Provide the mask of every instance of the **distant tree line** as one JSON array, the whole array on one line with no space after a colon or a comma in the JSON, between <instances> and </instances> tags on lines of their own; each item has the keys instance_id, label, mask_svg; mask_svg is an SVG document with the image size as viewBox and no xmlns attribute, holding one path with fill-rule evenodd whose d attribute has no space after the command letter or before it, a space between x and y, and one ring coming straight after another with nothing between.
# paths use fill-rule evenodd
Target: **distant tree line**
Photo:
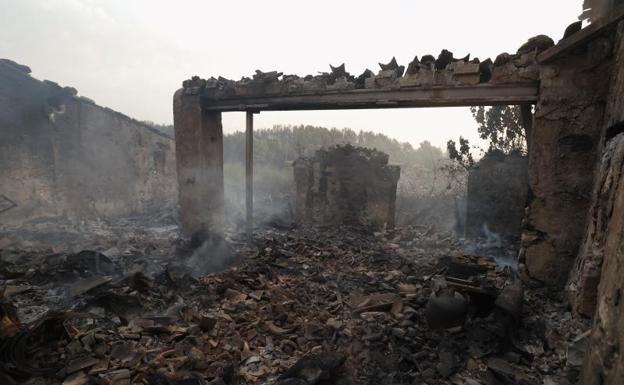
<instances>
[{"instance_id":1,"label":"distant tree line","mask_svg":"<svg viewBox=\"0 0 624 385\"><path fill-rule=\"evenodd\" d=\"M454 199L463 193L464 181L454 173L451 179L444 169L452 163L449 159L448 153L426 141L421 142L418 147L391 138L383 134L346 128L341 129L320 127L308 125L277 125L267 129L258 129L254 131L254 206L261 218L274 213L282 213L287 209L294 192L292 162L302 156L310 157L319 149L344 144L376 149L389 155L389 163L401 166L401 172L397 193L397 223L420 223L449 222L448 218L452 217L454 208ZM225 187L229 213L243 217L245 176L245 132L235 132L223 136ZM169 135L173 135L173 126L151 124L157 129Z\"/></svg>"},{"instance_id":2,"label":"distant tree line","mask_svg":"<svg viewBox=\"0 0 624 385\"><path fill-rule=\"evenodd\" d=\"M397 194L397 223L435 223L445 228L452 228L457 200L464 195L467 173L479 157L487 152L498 151L507 154L514 152L526 153L526 139L524 130L520 122L520 109L514 106L496 106L491 108L477 107L470 108L480 137L489 143L488 149L479 149L471 145L466 138L460 137L458 143L450 139L445 151L425 140L416 147L381 134L368 131L357 131L347 128L340 129L303 125L277 125L267 129L254 130L254 207L267 213L283 212L293 194L294 188L292 162L302 156L312 157L318 149L344 144L376 149L388 154L390 163L400 165L401 171ZM230 212L240 211L244 206L244 186L245 134L241 131L223 135L225 187ZM173 138L173 126L147 123ZM472 150L478 150L481 154L473 155Z\"/></svg>"},{"instance_id":3,"label":"distant tree line","mask_svg":"<svg viewBox=\"0 0 624 385\"><path fill-rule=\"evenodd\" d=\"M400 142L383 134L366 131L357 132L348 128L341 129L320 127L305 125L285 126L277 125L269 129L259 129L254 132L254 160L256 164L280 168L285 167L291 167L289 163L302 156L313 156L315 151L321 148L342 144L349 144L369 148L374 148L390 155L390 163L402 165L412 165L416 164L428 168L435 168L438 161L446 156L442 149L434 146L428 141L423 141L417 149L407 142ZM240 163L244 162L245 136L243 132L236 132L224 136L224 163Z\"/></svg>"},{"instance_id":4,"label":"distant tree line","mask_svg":"<svg viewBox=\"0 0 624 385\"><path fill-rule=\"evenodd\" d=\"M283 206L293 195L294 190L292 162L302 156L313 156L317 149L344 144L376 149L389 155L389 162L401 166L401 172L397 193L397 223L443 223L447 229L448 218L453 215L455 196L462 194L463 182L459 183L449 179L443 170L443 166L451 162L443 150L426 141L415 147L408 143L398 141L383 134L366 131L357 131L347 128L340 129L301 125L292 126L275 126L269 129L259 129L254 132L254 204L257 210L267 213L283 212ZM245 135L241 132L224 135L224 163L226 195L231 208L241 207L244 200L244 161Z\"/></svg>"},{"instance_id":5,"label":"distant tree line","mask_svg":"<svg viewBox=\"0 0 624 385\"><path fill-rule=\"evenodd\" d=\"M254 131L254 164L280 168L289 167L291 162L302 156L313 156L318 149L344 144L376 149L389 155L391 163L400 165L411 166L416 165L429 169L434 169L439 166L439 161L446 158L446 154L441 148L434 146L428 141L422 141L417 148L406 142L400 142L383 134L369 131L358 131L348 128L339 129L305 125L276 125L271 128L265 129L258 129ZM239 131L224 135L224 163L243 163L245 155L245 132ZM174 133L173 126L156 124L149 121L143 122L172 137Z\"/></svg>"}]
</instances>

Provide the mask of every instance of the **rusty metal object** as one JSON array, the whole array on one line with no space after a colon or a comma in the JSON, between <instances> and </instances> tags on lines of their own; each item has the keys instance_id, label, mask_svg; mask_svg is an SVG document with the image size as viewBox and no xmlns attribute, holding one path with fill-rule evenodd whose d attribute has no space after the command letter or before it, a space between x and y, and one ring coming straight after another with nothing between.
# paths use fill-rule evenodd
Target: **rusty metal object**
<instances>
[{"instance_id":1,"label":"rusty metal object","mask_svg":"<svg viewBox=\"0 0 624 385\"><path fill-rule=\"evenodd\" d=\"M425 313L428 324L431 329L447 329L461 326L465 323L468 313L468 299L447 283L446 278L439 277L434 280L433 285L432 292L428 300Z\"/></svg>"},{"instance_id":2,"label":"rusty metal object","mask_svg":"<svg viewBox=\"0 0 624 385\"><path fill-rule=\"evenodd\" d=\"M37 353L46 346L53 345L64 339L71 337L72 328L65 323L70 319L77 318L92 318L93 315L71 312L50 312L29 327L22 327L14 334L5 338L0 338L0 380L2 376L15 381L21 381L34 376L51 376L63 367L63 362L54 360L49 361L47 355L38 356Z\"/></svg>"}]
</instances>

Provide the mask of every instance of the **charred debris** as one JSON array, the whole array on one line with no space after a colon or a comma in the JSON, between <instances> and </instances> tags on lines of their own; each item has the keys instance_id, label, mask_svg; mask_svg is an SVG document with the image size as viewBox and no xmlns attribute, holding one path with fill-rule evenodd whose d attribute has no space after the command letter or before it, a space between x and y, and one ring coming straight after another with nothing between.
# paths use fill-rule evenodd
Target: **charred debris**
<instances>
[{"instance_id":1,"label":"charred debris","mask_svg":"<svg viewBox=\"0 0 624 385\"><path fill-rule=\"evenodd\" d=\"M525 289L511 268L500 269L491 258L463 254L463 245L450 234L440 234L428 227L406 227L388 230L359 226L341 226L330 228L268 229L257 232L254 248L235 238L209 237L210 249L202 258L209 258L214 252L226 253L229 267L219 266L220 272L201 271L195 266L192 241L170 243L167 236L157 242L152 237L134 238L102 251L108 244L75 253L27 252L10 248L2 251L1 272L6 277L2 299L2 375L5 384L236 384L267 383L288 384L369 383L448 383L461 384L538 383L551 378L563 383L576 375L587 323L574 321L545 291Z\"/></svg>"},{"instance_id":2,"label":"charred debris","mask_svg":"<svg viewBox=\"0 0 624 385\"><path fill-rule=\"evenodd\" d=\"M256 229L251 243L239 233L206 231L184 239L176 226L160 226L157 231L141 231L115 223L102 234L95 225L89 247L83 242L39 248L8 236L0 239L0 384L59 385L210 385L259 384L300 385L333 384L438 384L471 385L528 384L565 385L577 382L586 351L591 347L590 320L574 316L562 300L563 293L533 283L516 263L501 263L499 252L509 244L476 238L469 244L453 233L442 232L434 226L392 226L392 222L367 220L394 215L389 198L400 174L381 153L364 151L363 158L375 164L358 184L371 185L373 175L383 180L384 200L349 187L355 178L349 172L327 175L335 166L324 162L332 157L331 151L299 163L301 212L335 210L333 199L359 203L337 221L271 221ZM537 55L555 44L550 38L539 36L528 41L515 55L503 54L491 61L457 57L444 49L438 56L424 55L403 67L394 58L376 74L369 70L357 77L347 73L344 64L318 75L299 76L257 71L253 77L234 81L222 78L185 80L183 93L218 99L331 91L534 82L540 77ZM560 141L576 151L595 147L578 145L575 138ZM547 145L554 135L531 146ZM520 227L516 217L507 227ZM565 34L579 33L574 25ZM554 70L550 82L559 84ZM551 119L537 116L538 124Z\"/></svg>"}]
</instances>

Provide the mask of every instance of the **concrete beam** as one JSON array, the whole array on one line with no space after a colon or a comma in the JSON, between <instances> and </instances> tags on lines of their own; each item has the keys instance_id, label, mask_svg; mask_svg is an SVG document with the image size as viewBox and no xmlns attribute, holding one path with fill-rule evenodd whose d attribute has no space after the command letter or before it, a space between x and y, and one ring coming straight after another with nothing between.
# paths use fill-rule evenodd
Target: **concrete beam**
<instances>
[{"instance_id":1,"label":"concrete beam","mask_svg":"<svg viewBox=\"0 0 624 385\"><path fill-rule=\"evenodd\" d=\"M518 84L485 84L466 86L403 87L399 89L360 89L301 93L289 95L254 97L221 98L217 99L202 98L202 104L205 109L213 111L285 110L325 110L358 109L405 108L416 107L441 107L487 105L533 104L537 102L539 85L536 81Z\"/></svg>"}]
</instances>

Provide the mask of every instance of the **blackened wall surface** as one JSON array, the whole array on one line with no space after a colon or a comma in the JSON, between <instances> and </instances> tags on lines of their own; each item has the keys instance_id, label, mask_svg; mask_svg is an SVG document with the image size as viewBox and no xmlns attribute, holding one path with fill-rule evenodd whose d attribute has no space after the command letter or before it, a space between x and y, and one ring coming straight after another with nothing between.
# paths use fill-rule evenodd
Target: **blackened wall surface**
<instances>
[{"instance_id":1,"label":"blackened wall surface","mask_svg":"<svg viewBox=\"0 0 624 385\"><path fill-rule=\"evenodd\" d=\"M505 155L499 152L493 152L485 155L470 172L468 178L467 193L466 236L472 239L485 236L484 231L491 231L507 239L519 240L521 234L523 218L527 199L528 185L527 167L528 163L527 157L520 154Z\"/></svg>"}]
</instances>

